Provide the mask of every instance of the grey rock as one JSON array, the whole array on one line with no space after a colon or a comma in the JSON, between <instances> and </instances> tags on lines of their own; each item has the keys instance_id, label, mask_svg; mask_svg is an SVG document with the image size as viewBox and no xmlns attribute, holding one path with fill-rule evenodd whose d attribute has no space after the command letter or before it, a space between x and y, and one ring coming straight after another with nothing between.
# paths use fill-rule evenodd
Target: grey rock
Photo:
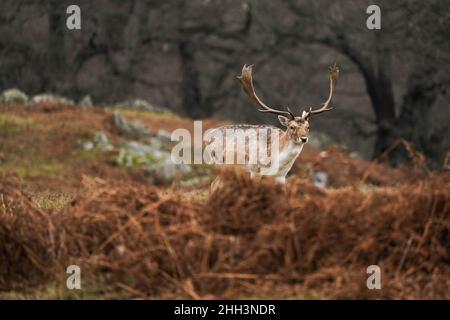
<instances>
[{"instance_id":1,"label":"grey rock","mask_svg":"<svg viewBox=\"0 0 450 320\"><path fill-rule=\"evenodd\" d=\"M127 101L119 103L113 106L115 108L124 108L140 110L150 112L163 113L170 112L167 108L156 106L143 99L135 99L133 100Z\"/></svg>"},{"instance_id":2,"label":"grey rock","mask_svg":"<svg viewBox=\"0 0 450 320\"><path fill-rule=\"evenodd\" d=\"M40 94L33 96L31 100L31 103L35 104L40 103L50 103L48 102L54 103L58 103L66 105L75 105L75 101L72 100L61 96L50 94Z\"/></svg>"},{"instance_id":3,"label":"grey rock","mask_svg":"<svg viewBox=\"0 0 450 320\"><path fill-rule=\"evenodd\" d=\"M171 158L171 153L167 143L171 143L169 133L161 130L155 136L141 124L134 121L127 121L119 112L115 112L114 117L115 124L122 132L131 137L136 138L146 138L139 141L145 141L145 143L134 140L121 142L113 146L106 135L100 132L96 133L91 141L86 142L82 147L86 150L91 150L95 149L104 150L109 150L116 149L118 153L114 160L119 166L130 167L138 167L143 169L145 174L151 182L158 184L169 184L176 179L181 179L192 172L192 166L185 164L174 164Z\"/></svg>"},{"instance_id":4,"label":"grey rock","mask_svg":"<svg viewBox=\"0 0 450 320\"><path fill-rule=\"evenodd\" d=\"M171 144L172 142L171 138L171 134L165 130L159 129L156 135L159 140L163 143L166 144Z\"/></svg>"},{"instance_id":5,"label":"grey rock","mask_svg":"<svg viewBox=\"0 0 450 320\"><path fill-rule=\"evenodd\" d=\"M109 139L105 133L101 132L97 132L94 134L93 141L95 147L103 151L108 151L113 149L113 146L109 140Z\"/></svg>"},{"instance_id":6,"label":"grey rock","mask_svg":"<svg viewBox=\"0 0 450 320\"><path fill-rule=\"evenodd\" d=\"M164 159L170 158L170 153L160 150L149 145L144 144L134 141L123 142L120 146L119 154L116 159L116 163L122 166L128 167L139 166L148 166L153 165L166 160Z\"/></svg>"},{"instance_id":7,"label":"grey rock","mask_svg":"<svg viewBox=\"0 0 450 320\"><path fill-rule=\"evenodd\" d=\"M149 155L157 160L166 158L170 157L170 154L161 150L150 145L143 144L135 141L131 141L124 143L124 148L129 150L131 152L137 156L147 156Z\"/></svg>"},{"instance_id":8,"label":"grey rock","mask_svg":"<svg viewBox=\"0 0 450 320\"><path fill-rule=\"evenodd\" d=\"M0 97L0 103L7 104L24 104L28 103L29 97L23 92L18 89L14 88L12 89L4 90Z\"/></svg>"},{"instance_id":9,"label":"grey rock","mask_svg":"<svg viewBox=\"0 0 450 320\"><path fill-rule=\"evenodd\" d=\"M87 107L91 107L93 106L93 102L91 96L89 95L84 96L79 102L78 105L81 106Z\"/></svg>"},{"instance_id":10,"label":"grey rock","mask_svg":"<svg viewBox=\"0 0 450 320\"><path fill-rule=\"evenodd\" d=\"M93 136L92 140L84 142L82 145L82 149L86 151L98 150L103 151L109 151L114 149L114 147L105 133L101 132L95 132Z\"/></svg>"},{"instance_id":11,"label":"grey rock","mask_svg":"<svg viewBox=\"0 0 450 320\"><path fill-rule=\"evenodd\" d=\"M163 149L163 145L161 141L161 140L156 137L150 137L152 138L148 138L146 141L152 148L160 150Z\"/></svg>"},{"instance_id":12,"label":"grey rock","mask_svg":"<svg viewBox=\"0 0 450 320\"><path fill-rule=\"evenodd\" d=\"M313 181L315 186L319 188L326 188L328 184L328 177L327 173L320 171L318 172L314 172L313 175Z\"/></svg>"},{"instance_id":13,"label":"grey rock","mask_svg":"<svg viewBox=\"0 0 450 320\"><path fill-rule=\"evenodd\" d=\"M351 158L356 159L363 159L363 157L360 153L353 151L354 152L350 152L349 155Z\"/></svg>"},{"instance_id":14,"label":"grey rock","mask_svg":"<svg viewBox=\"0 0 450 320\"><path fill-rule=\"evenodd\" d=\"M310 133L308 145L309 144L318 149L325 149L335 144L335 142L331 137L326 134L322 132L315 131L315 132Z\"/></svg>"},{"instance_id":15,"label":"grey rock","mask_svg":"<svg viewBox=\"0 0 450 320\"><path fill-rule=\"evenodd\" d=\"M205 177L194 177L190 179L181 181L180 184L180 186L184 187L189 188L206 185L207 184L211 182L211 177L207 176L203 176Z\"/></svg>"},{"instance_id":16,"label":"grey rock","mask_svg":"<svg viewBox=\"0 0 450 320\"><path fill-rule=\"evenodd\" d=\"M131 121L126 120L119 112L114 112L114 122L117 128L124 134L131 138L136 139L148 137L152 136L152 133L145 127L146 126L137 120Z\"/></svg>"},{"instance_id":17,"label":"grey rock","mask_svg":"<svg viewBox=\"0 0 450 320\"><path fill-rule=\"evenodd\" d=\"M146 174L152 182L159 184L167 184L171 182L177 178L181 178L182 176L191 172L192 170L191 166L186 164L180 164L178 165L173 163L169 157L159 163L148 166L145 169Z\"/></svg>"},{"instance_id":18,"label":"grey rock","mask_svg":"<svg viewBox=\"0 0 450 320\"><path fill-rule=\"evenodd\" d=\"M82 149L86 151L90 151L94 149L95 147L93 142L92 141L88 141L84 143L83 142Z\"/></svg>"}]
</instances>

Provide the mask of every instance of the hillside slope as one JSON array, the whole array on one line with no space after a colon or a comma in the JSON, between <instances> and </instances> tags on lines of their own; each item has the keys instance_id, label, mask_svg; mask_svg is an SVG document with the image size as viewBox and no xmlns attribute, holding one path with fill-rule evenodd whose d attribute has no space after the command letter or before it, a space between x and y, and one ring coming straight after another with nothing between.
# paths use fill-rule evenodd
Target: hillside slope
<instances>
[{"instance_id":1,"label":"hillside slope","mask_svg":"<svg viewBox=\"0 0 450 320\"><path fill-rule=\"evenodd\" d=\"M218 173L214 168L194 167L183 177L176 176L170 183L159 183L146 168L155 163L139 163L128 166L117 160L125 145L142 145L157 138L162 141L176 128L192 128L192 121L169 114L150 113L133 110L115 110L73 107L56 104L0 105L0 298L194 298L449 298L450 260L450 180L448 172L430 172L419 166L394 169L384 165L353 158L335 146L321 152L308 146L297 161L289 178L286 194L270 178L259 182L251 181L246 173L227 170ZM70 263L82 267L83 291L67 291L65 269ZM382 290L368 290L366 268L374 263L382 269ZM138 119L140 129L150 137L132 137L117 124L117 111L129 125ZM225 184L217 193L209 194L209 181L220 173ZM317 186L317 173L325 174L327 180L325 189ZM204 129L222 125L219 121L211 119L204 122Z\"/></svg>"}]
</instances>

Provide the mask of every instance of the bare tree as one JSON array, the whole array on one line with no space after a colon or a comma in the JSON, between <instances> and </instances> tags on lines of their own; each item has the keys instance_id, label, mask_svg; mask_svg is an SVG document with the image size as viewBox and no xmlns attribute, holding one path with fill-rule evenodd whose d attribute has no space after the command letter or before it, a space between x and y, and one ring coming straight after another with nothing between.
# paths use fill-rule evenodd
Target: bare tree
<instances>
[{"instance_id":1,"label":"bare tree","mask_svg":"<svg viewBox=\"0 0 450 320\"><path fill-rule=\"evenodd\" d=\"M409 0L395 2L379 1L383 14L382 30L366 30L364 11L370 3L358 1L332 3L321 1L310 2L304 1L284 0L286 7L295 22L287 26L280 24L274 25L274 31L278 36L286 41L298 40L304 43L316 43L333 48L348 57L358 68L363 76L375 116L377 129L374 156L380 155L399 138L404 138L414 143L415 146L435 159L443 154L440 148L445 135L440 136L432 133L433 126L428 120L433 104L439 95L444 93L449 81L448 65L450 54L448 49L449 29L448 19L443 19L442 14L447 8L446 2L439 0L425 2ZM406 89L402 101L396 102L394 81L405 82ZM405 158L403 152L392 152L391 159L394 163Z\"/></svg>"}]
</instances>

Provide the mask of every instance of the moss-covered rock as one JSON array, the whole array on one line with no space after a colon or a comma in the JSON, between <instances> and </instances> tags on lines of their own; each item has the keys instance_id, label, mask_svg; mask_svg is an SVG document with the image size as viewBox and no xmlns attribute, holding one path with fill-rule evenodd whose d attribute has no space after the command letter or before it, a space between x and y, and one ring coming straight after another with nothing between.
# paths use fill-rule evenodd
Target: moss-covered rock
<instances>
[{"instance_id":1,"label":"moss-covered rock","mask_svg":"<svg viewBox=\"0 0 450 320\"><path fill-rule=\"evenodd\" d=\"M86 151L96 150L105 151L109 151L114 149L114 147L105 133L101 132L95 132L92 139L83 143L82 148Z\"/></svg>"},{"instance_id":2,"label":"moss-covered rock","mask_svg":"<svg viewBox=\"0 0 450 320\"><path fill-rule=\"evenodd\" d=\"M144 138L152 136L152 133L148 130L144 124L136 120L132 121L127 120L118 112L114 112L114 122L117 128L124 134L131 138L136 139Z\"/></svg>"},{"instance_id":3,"label":"moss-covered rock","mask_svg":"<svg viewBox=\"0 0 450 320\"><path fill-rule=\"evenodd\" d=\"M93 106L93 102L91 96L89 95L87 95L80 99L80 101L78 103L79 106L86 107L91 107Z\"/></svg>"},{"instance_id":4,"label":"moss-covered rock","mask_svg":"<svg viewBox=\"0 0 450 320\"><path fill-rule=\"evenodd\" d=\"M119 166L132 167L157 164L158 163L169 156L168 153L162 151L149 145L144 144L134 141L128 141L121 144L119 151L119 155L115 159L115 161Z\"/></svg>"},{"instance_id":5,"label":"moss-covered rock","mask_svg":"<svg viewBox=\"0 0 450 320\"><path fill-rule=\"evenodd\" d=\"M189 174L192 170L190 165L184 164L174 164L170 157L167 157L156 163L148 165L144 169L146 174L153 183L160 184L170 184L173 180L178 179L182 180L183 176Z\"/></svg>"},{"instance_id":6,"label":"moss-covered rock","mask_svg":"<svg viewBox=\"0 0 450 320\"><path fill-rule=\"evenodd\" d=\"M145 143L134 141L124 141L113 144L103 132L96 132L91 140L84 142L82 146L83 150L91 152L98 151L113 151L114 155L112 159L115 164L121 167L141 170L147 177L150 182L157 184L169 184L176 179L182 180L185 179L190 179L196 176L190 165L184 164L176 165L172 160L170 151L164 149L165 144L157 136L144 139Z\"/></svg>"},{"instance_id":7,"label":"moss-covered rock","mask_svg":"<svg viewBox=\"0 0 450 320\"><path fill-rule=\"evenodd\" d=\"M116 108L122 108L140 110L148 112L162 113L171 112L167 108L156 106L143 99L136 99L128 101L118 103L113 107Z\"/></svg>"},{"instance_id":8,"label":"moss-covered rock","mask_svg":"<svg viewBox=\"0 0 450 320\"><path fill-rule=\"evenodd\" d=\"M65 97L60 96L52 94L39 94L34 96L33 96L31 100L31 103L37 104L38 103L57 103L67 105L75 105L74 101Z\"/></svg>"},{"instance_id":9,"label":"moss-covered rock","mask_svg":"<svg viewBox=\"0 0 450 320\"><path fill-rule=\"evenodd\" d=\"M24 104L28 103L29 99L28 95L27 95L19 89L14 88L12 89L4 90L0 97L0 103L5 104Z\"/></svg>"}]
</instances>

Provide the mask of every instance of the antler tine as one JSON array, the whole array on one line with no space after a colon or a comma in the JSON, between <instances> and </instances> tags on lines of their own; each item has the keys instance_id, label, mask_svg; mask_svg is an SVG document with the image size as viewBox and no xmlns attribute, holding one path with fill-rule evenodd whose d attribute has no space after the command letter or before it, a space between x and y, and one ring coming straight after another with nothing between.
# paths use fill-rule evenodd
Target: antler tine
<instances>
[{"instance_id":1,"label":"antler tine","mask_svg":"<svg viewBox=\"0 0 450 320\"><path fill-rule=\"evenodd\" d=\"M252 77L252 65L248 66L244 65L242 71L241 75L237 77L241 83L244 91L250 98L250 99L260 107L260 109L258 109L260 112L269 113L286 116L294 121L295 117L290 110L286 111L277 110L269 107L260 100L256 94L253 84Z\"/></svg>"},{"instance_id":2,"label":"antler tine","mask_svg":"<svg viewBox=\"0 0 450 320\"><path fill-rule=\"evenodd\" d=\"M290 115L292 119L295 119L295 115L294 115L289 107L286 107L287 111Z\"/></svg>"},{"instance_id":3,"label":"antler tine","mask_svg":"<svg viewBox=\"0 0 450 320\"><path fill-rule=\"evenodd\" d=\"M330 90L328 99L322 104L320 109L314 110L313 110L311 106L308 111L304 113L303 119L308 119L310 116L319 114L333 109L334 108L330 106L332 100L332 96L336 85L339 72L339 68L335 62L334 64L329 67L330 77Z\"/></svg>"}]
</instances>

